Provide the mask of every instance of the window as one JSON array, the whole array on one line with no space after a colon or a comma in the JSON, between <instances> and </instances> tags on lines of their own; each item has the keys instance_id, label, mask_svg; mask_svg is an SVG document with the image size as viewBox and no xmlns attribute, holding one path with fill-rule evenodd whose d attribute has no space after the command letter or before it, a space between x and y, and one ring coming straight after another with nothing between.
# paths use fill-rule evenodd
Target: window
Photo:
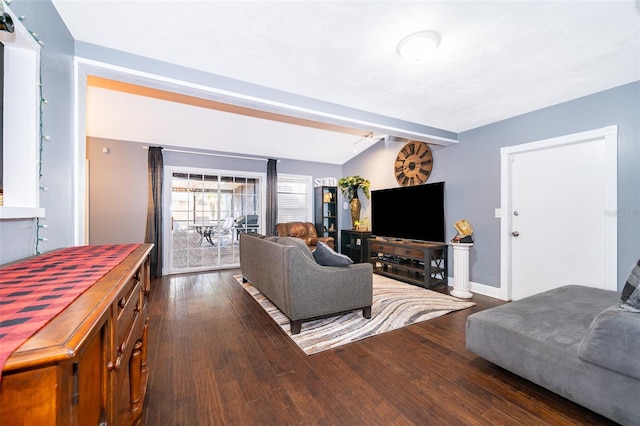
<instances>
[{"instance_id":1,"label":"window","mask_svg":"<svg viewBox=\"0 0 640 426\"><path fill-rule=\"evenodd\" d=\"M170 194L165 212L170 219L165 224L165 241L170 249L165 251L165 273L178 273L235 267L239 266L239 234L244 233L255 233L261 230L263 195L263 175L217 170L175 167L169 166L165 170L165 176L170 183L170 188L165 188L165 194Z\"/></svg>"},{"instance_id":2,"label":"window","mask_svg":"<svg viewBox=\"0 0 640 426\"><path fill-rule=\"evenodd\" d=\"M14 33L0 32L0 40L3 44L4 73L3 78L3 107L2 124L3 142L2 146L3 158L12 160L2 162L2 175L3 203L0 207L0 218L31 218L44 216L44 209L39 208L39 169L38 165L40 137L40 106L41 98L39 80L40 46L9 8L5 5L5 12L11 15L15 28Z\"/></svg>"},{"instance_id":3,"label":"window","mask_svg":"<svg viewBox=\"0 0 640 426\"><path fill-rule=\"evenodd\" d=\"M277 223L296 221L312 222L312 180L310 176L294 175L284 175L278 174L278 214Z\"/></svg>"}]
</instances>

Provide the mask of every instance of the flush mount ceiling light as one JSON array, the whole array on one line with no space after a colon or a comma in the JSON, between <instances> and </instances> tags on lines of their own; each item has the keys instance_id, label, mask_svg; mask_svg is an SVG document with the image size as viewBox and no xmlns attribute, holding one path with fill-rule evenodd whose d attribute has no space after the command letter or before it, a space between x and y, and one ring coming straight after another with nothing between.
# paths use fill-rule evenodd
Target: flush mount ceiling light
<instances>
[{"instance_id":1,"label":"flush mount ceiling light","mask_svg":"<svg viewBox=\"0 0 640 426\"><path fill-rule=\"evenodd\" d=\"M440 36L437 32L429 31L422 31L411 34L400 41L397 47L397 52L403 59L409 63L415 64L424 62L434 53L440 42Z\"/></svg>"}]
</instances>

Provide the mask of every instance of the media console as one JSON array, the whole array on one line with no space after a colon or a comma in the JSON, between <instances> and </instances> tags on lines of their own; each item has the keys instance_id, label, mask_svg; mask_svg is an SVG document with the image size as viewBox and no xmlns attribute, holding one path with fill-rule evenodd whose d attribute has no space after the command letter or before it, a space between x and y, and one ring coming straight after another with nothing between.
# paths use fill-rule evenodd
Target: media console
<instances>
[{"instance_id":1,"label":"media console","mask_svg":"<svg viewBox=\"0 0 640 426\"><path fill-rule=\"evenodd\" d=\"M371 237L368 241L370 257L374 273L386 276L426 288L430 288L440 285L447 286L447 247L446 243L428 242L420 242L404 240L384 240Z\"/></svg>"}]
</instances>

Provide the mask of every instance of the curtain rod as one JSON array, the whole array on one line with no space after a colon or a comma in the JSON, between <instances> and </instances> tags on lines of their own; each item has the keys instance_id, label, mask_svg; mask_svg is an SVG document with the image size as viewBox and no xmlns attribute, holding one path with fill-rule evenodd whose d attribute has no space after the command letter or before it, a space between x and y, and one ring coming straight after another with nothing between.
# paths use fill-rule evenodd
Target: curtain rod
<instances>
[{"instance_id":1,"label":"curtain rod","mask_svg":"<svg viewBox=\"0 0 640 426\"><path fill-rule=\"evenodd\" d=\"M242 156L225 154L221 154L202 152L185 150L181 150L168 148L162 148L163 151L180 153L193 154L221 157L240 159L262 161L268 161L269 159L262 158L256 157ZM143 146L142 149L148 150L150 146ZM278 159L277 162L281 162Z\"/></svg>"}]
</instances>

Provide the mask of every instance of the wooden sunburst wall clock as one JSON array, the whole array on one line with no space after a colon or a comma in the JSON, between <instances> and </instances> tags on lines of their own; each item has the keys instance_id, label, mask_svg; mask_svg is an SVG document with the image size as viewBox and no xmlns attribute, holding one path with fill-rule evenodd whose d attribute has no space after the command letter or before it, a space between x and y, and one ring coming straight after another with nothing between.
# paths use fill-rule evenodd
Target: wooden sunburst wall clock
<instances>
[{"instance_id":1,"label":"wooden sunburst wall clock","mask_svg":"<svg viewBox=\"0 0 640 426\"><path fill-rule=\"evenodd\" d=\"M411 186L425 183L429 178L431 174L433 166L433 156L431 150L425 142L411 141L404 145L397 154L394 164L394 174L398 183L402 186Z\"/></svg>"}]
</instances>

